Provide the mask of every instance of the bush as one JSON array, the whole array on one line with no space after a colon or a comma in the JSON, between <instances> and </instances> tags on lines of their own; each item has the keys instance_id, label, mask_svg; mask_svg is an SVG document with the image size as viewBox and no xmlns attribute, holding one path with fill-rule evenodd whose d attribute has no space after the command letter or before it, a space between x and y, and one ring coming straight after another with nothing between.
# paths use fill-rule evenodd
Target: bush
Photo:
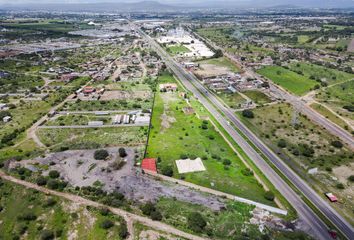
<instances>
[{"instance_id":1,"label":"bush","mask_svg":"<svg viewBox=\"0 0 354 240\"><path fill-rule=\"evenodd\" d=\"M174 172L173 173L173 168L169 165L162 168L162 174L166 176L172 177Z\"/></svg>"},{"instance_id":2,"label":"bush","mask_svg":"<svg viewBox=\"0 0 354 240\"><path fill-rule=\"evenodd\" d=\"M241 172L244 176L252 176L253 175L253 171L251 169L247 168L246 169L242 169Z\"/></svg>"},{"instance_id":3,"label":"bush","mask_svg":"<svg viewBox=\"0 0 354 240\"><path fill-rule=\"evenodd\" d=\"M127 154L125 148L119 148L118 153L119 151L119 156L123 158L127 156Z\"/></svg>"},{"instance_id":4,"label":"bush","mask_svg":"<svg viewBox=\"0 0 354 240\"><path fill-rule=\"evenodd\" d=\"M202 232L205 227L206 227L207 223L204 218L200 213L196 212L193 212L188 215L187 220L189 228L195 232Z\"/></svg>"},{"instance_id":5,"label":"bush","mask_svg":"<svg viewBox=\"0 0 354 240\"><path fill-rule=\"evenodd\" d=\"M283 148L285 148L287 145L286 141L284 139L280 139L278 142L278 147Z\"/></svg>"},{"instance_id":6,"label":"bush","mask_svg":"<svg viewBox=\"0 0 354 240\"><path fill-rule=\"evenodd\" d=\"M333 147L338 148L339 148L339 149L343 147L343 146L342 142L338 141L332 141L331 144Z\"/></svg>"},{"instance_id":7,"label":"bush","mask_svg":"<svg viewBox=\"0 0 354 240\"><path fill-rule=\"evenodd\" d=\"M127 238L129 234L126 222L124 222L120 224L120 226L118 234L121 237L119 238L125 239Z\"/></svg>"},{"instance_id":8,"label":"bush","mask_svg":"<svg viewBox=\"0 0 354 240\"><path fill-rule=\"evenodd\" d=\"M45 207L52 207L53 206L57 203L55 199L51 198L46 199L48 200L42 205Z\"/></svg>"},{"instance_id":9,"label":"bush","mask_svg":"<svg viewBox=\"0 0 354 240\"><path fill-rule=\"evenodd\" d=\"M224 159L223 162L224 165L227 166L231 165L232 162L228 159Z\"/></svg>"},{"instance_id":10,"label":"bush","mask_svg":"<svg viewBox=\"0 0 354 240\"><path fill-rule=\"evenodd\" d=\"M140 208L144 215L150 216L152 212L156 210L156 208L154 204L150 202L147 202L147 203L141 206Z\"/></svg>"},{"instance_id":11,"label":"bush","mask_svg":"<svg viewBox=\"0 0 354 240\"><path fill-rule=\"evenodd\" d=\"M344 189L345 187L343 183L339 183L335 186L339 189Z\"/></svg>"},{"instance_id":12,"label":"bush","mask_svg":"<svg viewBox=\"0 0 354 240\"><path fill-rule=\"evenodd\" d=\"M273 201L275 197L274 193L270 191L267 191L264 195L265 199L270 200L268 201Z\"/></svg>"},{"instance_id":13,"label":"bush","mask_svg":"<svg viewBox=\"0 0 354 240\"><path fill-rule=\"evenodd\" d=\"M155 211L152 211L150 215L151 219L155 221L161 221L162 219L162 214L160 213L161 212L155 209Z\"/></svg>"},{"instance_id":14,"label":"bush","mask_svg":"<svg viewBox=\"0 0 354 240\"><path fill-rule=\"evenodd\" d=\"M180 157L182 159L187 159L188 157L189 156L185 154L181 154Z\"/></svg>"},{"instance_id":15,"label":"bush","mask_svg":"<svg viewBox=\"0 0 354 240\"><path fill-rule=\"evenodd\" d=\"M23 214L19 216L18 215L18 220L31 221L33 221L37 219L37 216L33 213L25 213Z\"/></svg>"},{"instance_id":16,"label":"bush","mask_svg":"<svg viewBox=\"0 0 354 240\"><path fill-rule=\"evenodd\" d=\"M40 239L43 240L50 240L54 239L54 233L52 231L48 230L43 230L40 235Z\"/></svg>"},{"instance_id":17,"label":"bush","mask_svg":"<svg viewBox=\"0 0 354 240\"><path fill-rule=\"evenodd\" d=\"M47 179L45 177L41 176L36 179L36 184L40 186L43 186L47 184Z\"/></svg>"},{"instance_id":18,"label":"bush","mask_svg":"<svg viewBox=\"0 0 354 240\"><path fill-rule=\"evenodd\" d=\"M248 118L252 118L250 119L254 118L254 113L250 110L246 110L248 109L242 111L242 116Z\"/></svg>"},{"instance_id":19,"label":"bush","mask_svg":"<svg viewBox=\"0 0 354 240\"><path fill-rule=\"evenodd\" d=\"M99 211L102 216L107 216L110 212L111 211L107 208L101 208Z\"/></svg>"},{"instance_id":20,"label":"bush","mask_svg":"<svg viewBox=\"0 0 354 240\"><path fill-rule=\"evenodd\" d=\"M53 170L49 172L49 177L53 179L55 179L60 177L60 173L58 171L54 170Z\"/></svg>"},{"instance_id":21,"label":"bush","mask_svg":"<svg viewBox=\"0 0 354 240\"><path fill-rule=\"evenodd\" d=\"M49 179L47 182L47 187L54 190L57 189L58 189L59 185L58 181L53 179Z\"/></svg>"},{"instance_id":22,"label":"bush","mask_svg":"<svg viewBox=\"0 0 354 240\"><path fill-rule=\"evenodd\" d=\"M114 224L111 220L107 219L105 219L100 225L101 228L104 229L108 229L114 226Z\"/></svg>"},{"instance_id":23,"label":"bush","mask_svg":"<svg viewBox=\"0 0 354 240\"><path fill-rule=\"evenodd\" d=\"M350 182L354 182L354 175L352 175L348 177L348 179Z\"/></svg>"},{"instance_id":24,"label":"bush","mask_svg":"<svg viewBox=\"0 0 354 240\"><path fill-rule=\"evenodd\" d=\"M94 158L97 160L105 160L109 155L108 151L103 149L99 150L96 150L94 153Z\"/></svg>"}]
</instances>

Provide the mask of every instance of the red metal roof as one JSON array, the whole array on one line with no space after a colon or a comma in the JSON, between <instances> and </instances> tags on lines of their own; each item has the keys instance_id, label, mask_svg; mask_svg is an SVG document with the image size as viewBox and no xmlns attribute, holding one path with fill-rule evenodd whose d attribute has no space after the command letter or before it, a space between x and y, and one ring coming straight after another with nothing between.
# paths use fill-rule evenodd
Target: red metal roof
<instances>
[{"instance_id":1,"label":"red metal roof","mask_svg":"<svg viewBox=\"0 0 354 240\"><path fill-rule=\"evenodd\" d=\"M151 171L157 173L156 160L157 159L151 158L145 158L147 159L143 159L141 166L142 169L144 170Z\"/></svg>"}]
</instances>

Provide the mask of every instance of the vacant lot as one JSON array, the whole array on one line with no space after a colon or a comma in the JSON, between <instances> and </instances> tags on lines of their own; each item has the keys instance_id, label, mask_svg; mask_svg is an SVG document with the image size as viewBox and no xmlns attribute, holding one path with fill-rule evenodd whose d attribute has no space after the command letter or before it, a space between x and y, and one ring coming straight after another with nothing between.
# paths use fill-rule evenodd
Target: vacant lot
<instances>
[{"instance_id":1,"label":"vacant lot","mask_svg":"<svg viewBox=\"0 0 354 240\"><path fill-rule=\"evenodd\" d=\"M101 239L120 239L118 235L120 224L124 221L120 217L109 214L106 216L101 215L98 209L90 208L86 208L73 203L56 197L47 196L37 191L27 189L20 186L5 182L0 179L0 206L2 210L0 213L0 239L50 239L44 238L45 234L50 235L59 239L88 239L92 240ZM107 219L111 220L115 225L109 229L105 229L101 228L101 223Z\"/></svg>"},{"instance_id":2,"label":"vacant lot","mask_svg":"<svg viewBox=\"0 0 354 240\"><path fill-rule=\"evenodd\" d=\"M174 55L182 54L187 53L191 51L186 47L183 45L172 45L167 47L167 51L173 55Z\"/></svg>"},{"instance_id":3,"label":"vacant lot","mask_svg":"<svg viewBox=\"0 0 354 240\"><path fill-rule=\"evenodd\" d=\"M183 178L187 181L197 184L265 203L274 205L274 203L265 199L263 196L265 191L259 184L253 176L248 174L245 166L240 159L232 150L209 121L199 119L195 114L191 115L186 115L182 109L189 105L175 93L158 93L155 100L155 104L152 119L152 128L150 134L147 153L148 157L159 157L161 160L158 167L162 171L168 166L172 167L174 177ZM198 157L202 158L207 171L203 172L179 175L174 161L187 157L194 159ZM162 81L176 82L172 77L164 76ZM192 98L191 101L196 101Z\"/></svg>"},{"instance_id":4,"label":"vacant lot","mask_svg":"<svg viewBox=\"0 0 354 240\"><path fill-rule=\"evenodd\" d=\"M289 70L286 69L282 67L276 66L268 66L258 71L258 73L273 81L274 83L279 85L292 93L296 94L297 95L303 95L313 89L318 83L314 80L312 80L306 77Z\"/></svg>"},{"instance_id":5,"label":"vacant lot","mask_svg":"<svg viewBox=\"0 0 354 240\"><path fill-rule=\"evenodd\" d=\"M219 58L215 58L207 60L197 62L200 63L203 67L203 64L215 65L220 67L224 67L233 72L238 72L240 71L238 67L232 62L227 58L226 57L223 57Z\"/></svg>"},{"instance_id":6,"label":"vacant lot","mask_svg":"<svg viewBox=\"0 0 354 240\"><path fill-rule=\"evenodd\" d=\"M242 93L244 94L251 99L254 103L259 104L263 104L270 103L271 101L271 100L267 95L262 92L255 90L249 90Z\"/></svg>"},{"instance_id":7,"label":"vacant lot","mask_svg":"<svg viewBox=\"0 0 354 240\"><path fill-rule=\"evenodd\" d=\"M100 100L92 101L80 101L80 100L73 102L67 102L64 106L62 110L67 111L94 111L117 110L121 110L144 109L151 109L152 105L152 100L150 99L143 100L143 99L131 99L127 100L118 100L98 101Z\"/></svg>"},{"instance_id":8,"label":"vacant lot","mask_svg":"<svg viewBox=\"0 0 354 240\"><path fill-rule=\"evenodd\" d=\"M235 93L221 93L217 95L226 103L226 104L232 108L236 109L241 108L243 104L245 104L247 100L242 96L238 93L237 92Z\"/></svg>"},{"instance_id":9,"label":"vacant lot","mask_svg":"<svg viewBox=\"0 0 354 240\"><path fill-rule=\"evenodd\" d=\"M37 134L40 138L43 143L47 146L54 150L79 149L88 149L104 147L109 147L125 145L130 146L139 146L145 144L146 140L147 132L147 127L122 127L118 128L112 128L96 129L92 128L86 129L38 129Z\"/></svg>"}]
</instances>

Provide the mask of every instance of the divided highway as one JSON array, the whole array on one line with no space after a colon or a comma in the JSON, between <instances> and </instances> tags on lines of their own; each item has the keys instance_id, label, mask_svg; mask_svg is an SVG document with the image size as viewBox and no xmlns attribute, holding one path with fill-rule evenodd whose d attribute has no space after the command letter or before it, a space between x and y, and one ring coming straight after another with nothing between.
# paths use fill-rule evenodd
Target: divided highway
<instances>
[{"instance_id":1,"label":"divided highway","mask_svg":"<svg viewBox=\"0 0 354 240\"><path fill-rule=\"evenodd\" d=\"M138 28L135 29L145 38L158 54L162 57L166 64L173 72L188 90L192 92L228 133L233 139L237 143L278 190L290 203L295 208L298 213L300 218L307 222L311 228L313 235L318 239L330 239L328 232L328 227L323 222L304 201L273 169L262 157L239 133L230 123L234 125L281 171L296 187L300 191L343 233L349 239L354 239L354 231L352 226L341 216L323 199L295 173L273 152L244 125L234 114L229 108L225 106L198 81L195 76L188 72L159 46L155 41Z\"/></svg>"}]
</instances>

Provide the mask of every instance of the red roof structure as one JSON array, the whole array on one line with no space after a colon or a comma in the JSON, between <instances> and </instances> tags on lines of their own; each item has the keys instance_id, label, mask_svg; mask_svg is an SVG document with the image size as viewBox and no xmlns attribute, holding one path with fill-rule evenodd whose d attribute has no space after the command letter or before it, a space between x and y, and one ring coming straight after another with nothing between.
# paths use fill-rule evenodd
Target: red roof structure
<instances>
[{"instance_id":1,"label":"red roof structure","mask_svg":"<svg viewBox=\"0 0 354 240\"><path fill-rule=\"evenodd\" d=\"M337 202L338 200L336 196L331 193L325 193L326 197L332 202Z\"/></svg>"},{"instance_id":2,"label":"red roof structure","mask_svg":"<svg viewBox=\"0 0 354 240\"><path fill-rule=\"evenodd\" d=\"M142 169L147 171L151 171L152 172L157 173L156 160L157 159L151 158L145 158L147 159L143 159L141 166Z\"/></svg>"}]
</instances>

